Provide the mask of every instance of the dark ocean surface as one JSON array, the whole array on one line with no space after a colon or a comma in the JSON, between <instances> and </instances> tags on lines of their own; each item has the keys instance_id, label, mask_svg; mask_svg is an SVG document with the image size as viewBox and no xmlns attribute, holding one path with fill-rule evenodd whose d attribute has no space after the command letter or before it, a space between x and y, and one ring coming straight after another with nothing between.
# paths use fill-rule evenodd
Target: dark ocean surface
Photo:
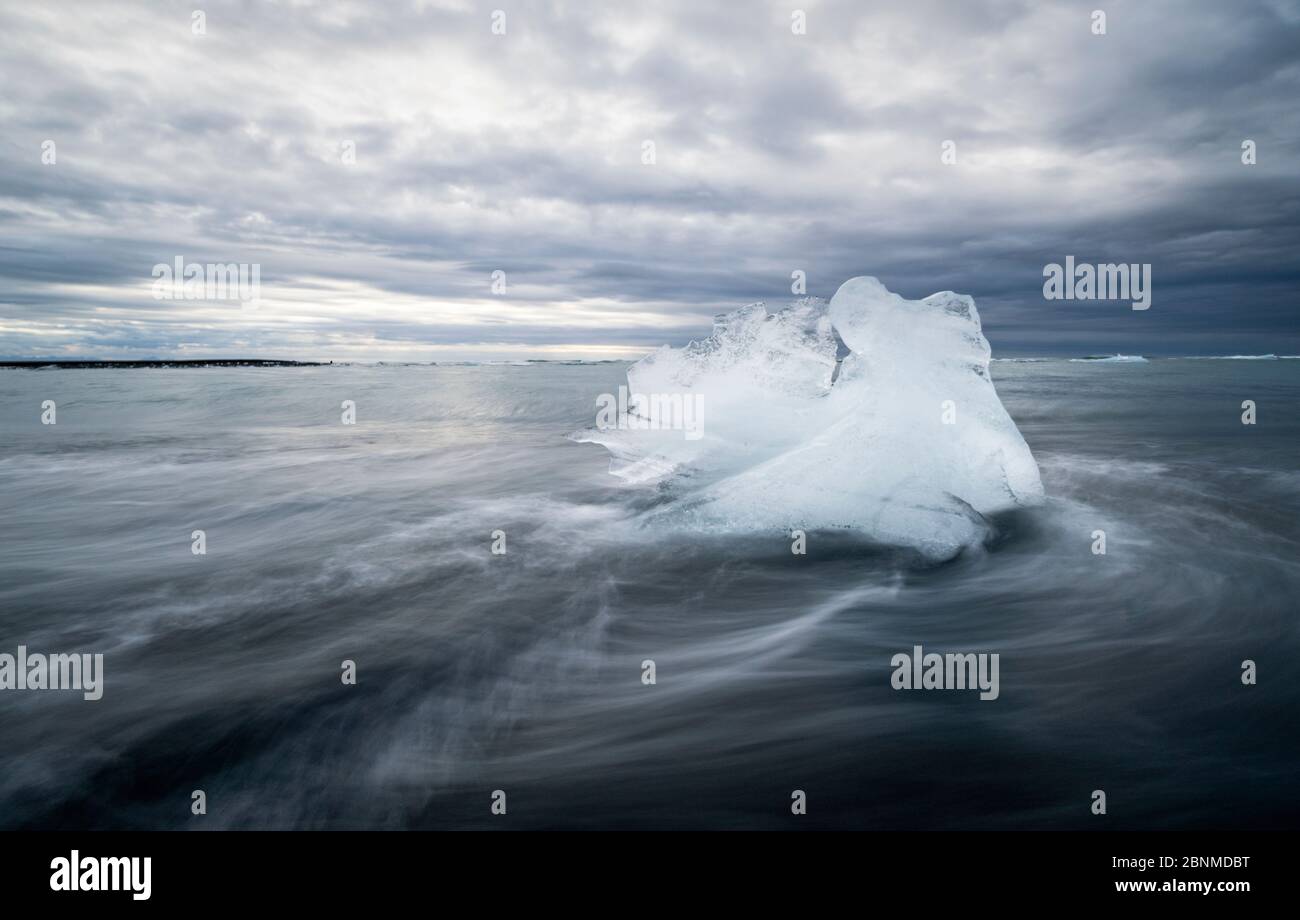
<instances>
[{"instance_id":1,"label":"dark ocean surface","mask_svg":"<svg viewBox=\"0 0 1300 920\"><path fill-rule=\"evenodd\" d=\"M625 384L625 365L419 366L0 371L0 651L103 653L104 697L91 703L78 692L0 690L0 828L693 828L1034 829L1297 828L1300 817L1300 361L1165 360L1144 363L994 362L993 380L1039 462L1049 503L1000 517L991 545L938 565L839 533L809 533L807 556L792 555L786 534L693 535L646 524L645 510L672 499L670 490L627 487L609 474L605 450L564 436L592 423L596 396ZM1001 694L892 690L890 658L919 644L927 650L999 653ZM341 400L356 401L357 425L340 424ZM40 424L42 400L57 402L57 425ZM1258 685L1242 685L1242 660L1257 662ZM807 793L808 815L790 814L794 789ZM206 791L207 815L191 815L191 792ZM1244 399L1257 402L1258 424L1240 423ZM357 663L356 686L340 682L343 659ZM507 792L507 815L489 813L496 789ZM1107 793L1107 815L1090 814L1095 789ZM193 530L206 531L207 555L191 553ZM490 553L494 530L506 532L506 555ZM1093 555L1093 530L1106 531L1107 554ZM641 683L643 660L654 659L657 683Z\"/></svg>"}]
</instances>

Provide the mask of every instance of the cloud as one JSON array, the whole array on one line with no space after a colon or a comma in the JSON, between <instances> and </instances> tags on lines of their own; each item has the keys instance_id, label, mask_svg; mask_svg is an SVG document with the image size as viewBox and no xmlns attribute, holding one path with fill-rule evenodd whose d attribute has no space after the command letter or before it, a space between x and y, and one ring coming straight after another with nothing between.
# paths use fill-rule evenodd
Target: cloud
<instances>
[{"instance_id":1,"label":"cloud","mask_svg":"<svg viewBox=\"0 0 1300 920\"><path fill-rule=\"evenodd\" d=\"M711 315L754 300L788 301L791 271L806 271L810 293L829 296L846 277L870 272L909 297L951 288L976 296L996 353L1300 351L1294 305L1300 236L1297 182L1300 20L1285 3L1108 2L1106 35L1091 33L1092 4L1024 2L806 3L807 35L792 34L789 5L496 3L206 3L206 35L191 34L191 4L9 5L0 22L0 353L11 356L221 354L333 358L628 354L707 333ZM1081 261L1152 262L1155 306L1140 316L1121 305L1044 302L1041 268L1072 253ZM180 255L192 261L260 263L264 303L254 314L230 304L152 299L151 269ZM1257 142L1258 165L1240 163L1243 139ZM492 11L506 5L506 34L492 34ZM956 142L957 163L940 163L942 141ZM42 164L43 141L55 141L57 163ZM505 271L505 292L490 289L495 270ZM643 142L654 142L655 163L643 164Z\"/></svg>"}]
</instances>

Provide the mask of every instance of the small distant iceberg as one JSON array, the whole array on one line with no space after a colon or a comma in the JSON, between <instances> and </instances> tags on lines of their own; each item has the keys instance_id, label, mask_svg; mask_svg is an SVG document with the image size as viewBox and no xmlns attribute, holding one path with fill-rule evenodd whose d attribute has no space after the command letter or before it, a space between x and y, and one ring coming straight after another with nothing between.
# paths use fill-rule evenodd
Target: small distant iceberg
<instances>
[{"instance_id":1,"label":"small distant iceberg","mask_svg":"<svg viewBox=\"0 0 1300 920\"><path fill-rule=\"evenodd\" d=\"M1210 360L1279 360L1278 356L1273 354L1266 354L1262 355L1240 355L1218 356L1206 356Z\"/></svg>"},{"instance_id":2,"label":"small distant iceberg","mask_svg":"<svg viewBox=\"0 0 1300 920\"><path fill-rule=\"evenodd\" d=\"M655 507L654 517L694 529L734 532L853 529L880 543L916 549L929 558L948 558L991 535L990 514L1042 502L1045 494L1033 454L999 399L989 374L990 350L972 297L947 291L907 301L873 277L856 277L844 283L829 302L810 297L770 314L761 302L719 317L709 338L678 349L663 347L629 368L627 390L645 403L699 400L698 428L673 431L645 425L602 426L569 435L573 440L602 444L612 455L610 471L631 483L656 484L670 500Z\"/></svg>"},{"instance_id":3,"label":"small distant iceberg","mask_svg":"<svg viewBox=\"0 0 1300 920\"><path fill-rule=\"evenodd\" d=\"M1114 363L1148 363L1148 359L1142 356L1117 354L1112 355L1084 356L1086 357L1068 359L1072 362L1091 362Z\"/></svg>"}]
</instances>

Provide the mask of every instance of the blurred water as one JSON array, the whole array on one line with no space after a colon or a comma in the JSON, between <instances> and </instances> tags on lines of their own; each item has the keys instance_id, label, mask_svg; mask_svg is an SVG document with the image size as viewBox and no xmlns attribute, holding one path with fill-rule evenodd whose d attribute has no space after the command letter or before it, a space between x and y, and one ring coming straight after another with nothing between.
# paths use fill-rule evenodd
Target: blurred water
<instances>
[{"instance_id":1,"label":"blurred water","mask_svg":"<svg viewBox=\"0 0 1300 920\"><path fill-rule=\"evenodd\" d=\"M994 363L996 386L1041 464L1049 505L1002 518L994 545L937 567L836 534L811 534L807 556L794 556L781 536L696 537L644 525L644 511L669 496L625 487L608 474L605 450L563 438L592 421L596 395L624 383L625 365L0 371L0 652L104 652L105 697L88 703L77 693L0 691L0 828L812 827L1016 829L1295 827L1297 820L1300 552L1300 361L1161 361L1145 364ZM929 651L990 651L1001 655L1001 696L891 690L889 657L920 643ZM809 815L790 816L790 790L807 791ZM507 790L508 816L489 815L491 790ZM1106 789L1110 814L1092 817L1090 792ZM1241 686L1242 659L1258 662L1259 686ZM207 791L209 814L190 816L193 789ZM58 425L39 424L43 399L58 402ZM1240 424L1242 399L1258 402L1259 424ZM357 401L357 425L339 424L343 399ZM357 662L358 685L340 683L341 660ZM193 529L207 531L207 556L189 552ZM491 531L507 532L507 555L490 555ZM1094 529L1107 531L1108 555L1090 553ZM657 685L640 683L645 658L657 664Z\"/></svg>"}]
</instances>

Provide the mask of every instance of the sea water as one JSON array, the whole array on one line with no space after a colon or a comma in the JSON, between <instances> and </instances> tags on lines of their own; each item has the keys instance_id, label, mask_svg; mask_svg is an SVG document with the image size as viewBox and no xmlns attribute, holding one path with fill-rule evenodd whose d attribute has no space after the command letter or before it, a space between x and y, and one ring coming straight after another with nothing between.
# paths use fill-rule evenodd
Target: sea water
<instances>
[{"instance_id":1,"label":"sea water","mask_svg":"<svg viewBox=\"0 0 1300 920\"><path fill-rule=\"evenodd\" d=\"M637 487L610 475L607 450L564 437L592 423L599 396L626 384L627 365L397 366L0 371L0 651L103 655L101 699L70 691L0 690L0 826L7 828L1099 828L1255 828L1295 826L1300 701L1300 361L1152 360L1146 363L996 362L990 368L999 395L1037 460L1047 501L996 517L990 542L939 564L841 530L807 533L806 554L794 555L787 532L694 533L657 524L675 498L671 482ZM919 645L929 652L999 655L999 694L895 691L890 659ZM1093 790L1107 792L1107 815L1091 814ZM807 815L791 814L792 791L806 793ZM1242 401L1256 402L1256 424L1242 425ZM56 402L57 424L40 423L45 400ZM490 811L496 790L507 793L506 815ZM1257 684L1241 682L1246 659L1257 664ZM355 425L341 422L345 400L355 403ZM343 661L355 665L356 684L341 681ZM206 815L191 810L196 790L205 792Z\"/></svg>"}]
</instances>

